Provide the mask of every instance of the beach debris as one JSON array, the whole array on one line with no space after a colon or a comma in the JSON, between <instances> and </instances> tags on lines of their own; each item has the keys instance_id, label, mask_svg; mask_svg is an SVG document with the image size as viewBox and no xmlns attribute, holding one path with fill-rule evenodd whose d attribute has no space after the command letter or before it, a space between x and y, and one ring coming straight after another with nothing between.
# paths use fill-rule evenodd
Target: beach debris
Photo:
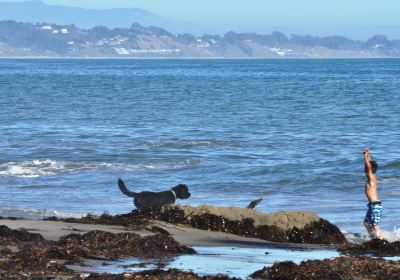
<instances>
[{"instance_id":1,"label":"beach debris","mask_svg":"<svg viewBox=\"0 0 400 280\"><path fill-rule=\"evenodd\" d=\"M93 274L86 278L88 280L125 280L129 279L142 280L238 280L241 278L231 278L227 276L223 275L207 276L200 276L192 272L185 272L177 269L173 269L165 270L156 269L154 270L149 270L141 272L129 273L131 278L126 278L127 273L123 274L116 275L102 274Z\"/></svg>"},{"instance_id":2,"label":"beach debris","mask_svg":"<svg viewBox=\"0 0 400 280\"><path fill-rule=\"evenodd\" d=\"M272 267L265 267L261 270L257 271L250 276L255 279L287 279L310 280L318 280L322 279L326 280L349 279L400 279L400 266L399 262L385 260L380 258L362 257L339 257L332 259L304 261L298 265L290 261L281 262L273 265Z\"/></svg>"},{"instance_id":3,"label":"beach debris","mask_svg":"<svg viewBox=\"0 0 400 280\"><path fill-rule=\"evenodd\" d=\"M3 239L7 239L9 238L14 240L23 241L44 241L43 237L39 234L31 233L24 229L18 230L13 230L4 225L0 225L0 238Z\"/></svg>"},{"instance_id":4,"label":"beach debris","mask_svg":"<svg viewBox=\"0 0 400 280\"><path fill-rule=\"evenodd\" d=\"M346 239L337 226L334 225L310 212L281 212L270 214L266 214L249 209L230 207L226 208L209 206L205 207L200 206L196 208L175 206L163 207L157 215L152 217L171 223L184 224L196 228L206 230L225 232L241 236L259 238L269 241L286 243L325 244L332 245L343 244L347 244Z\"/></svg>"},{"instance_id":5,"label":"beach debris","mask_svg":"<svg viewBox=\"0 0 400 280\"><path fill-rule=\"evenodd\" d=\"M261 198L254 200L247 205L246 208L249 209L254 209L262 200L262 198Z\"/></svg>"},{"instance_id":6,"label":"beach debris","mask_svg":"<svg viewBox=\"0 0 400 280\"><path fill-rule=\"evenodd\" d=\"M326 244L347 244L346 240L339 228L311 212L280 212L269 214L258 212L251 209L234 207L220 207L204 205L196 207L173 205L165 206L160 209L137 209L127 214L123 214L114 216L108 214L104 214L100 216L89 215L80 219L65 219L51 218L51 220L55 220L67 222L84 223L122 225L131 228L139 228L150 225L153 220L159 220L174 224L181 224L204 230L224 232L246 237L251 237L263 239L269 241L285 243Z\"/></svg>"},{"instance_id":7,"label":"beach debris","mask_svg":"<svg viewBox=\"0 0 400 280\"><path fill-rule=\"evenodd\" d=\"M91 214L89 214L81 218L67 218L49 217L43 220L60 221L72 223L95 224L118 225L128 227L132 229L136 228L140 228L150 224L152 219L159 213L159 209L135 209L131 213L115 215L115 216L105 213L99 216Z\"/></svg>"},{"instance_id":8,"label":"beach debris","mask_svg":"<svg viewBox=\"0 0 400 280\"><path fill-rule=\"evenodd\" d=\"M339 251L347 255L357 256L362 255L371 255L379 257L383 257L400 256L400 241L390 242L384 239L383 240L379 239L372 239L372 240L365 242L361 244L350 244Z\"/></svg>"},{"instance_id":9,"label":"beach debris","mask_svg":"<svg viewBox=\"0 0 400 280\"><path fill-rule=\"evenodd\" d=\"M91 231L83 235L74 233L63 237L56 241L49 241L44 239L41 235L27 232L26 230L12 230L5 226L0 226L0 275L0 279L54 279L54 275L66 275L76 277L73 279L79 279L75 272L67 268L66 265L71 264L80 264L84 259L113 260L134 256L145 258L163 258L174 255L181 254L193 254L196 252L191 248L181 245L170 236L165 234L157 234L142 237L138 234L127 232L114 234L109 232L99 231ZM22 273L28 276L21 278Z\"/></svg>"},{"instance_id":10,"label":"beach debris","mask_svg":"<svg viewBox=\"0 0 400 280\"><path fill-rule=\"evenodd\" d=\"M181 245L168 235L160 234L143 237L134 233L117 233L117 234L101 231L92 231L83 235L75 234L68 235L60 239L59 244L69 248L82 248L86 252L90 252L84 257L97 256L105 256L112 259L122 258L132 256L137 256L151 258L161 257L170 254L195 254L195 251L191 248Z\"/></svg>"},{"instance_id":11,"label":"beach debris","mask_svg":"<svg viewBox=\"0 0 400 280\"><path fill-rule=\"evenodd\" d=\"M153 232L162 233L160 234L170 235L170 233L166 230L158 226L152 226L151 229Z\"/></svg>"}]
</instances>

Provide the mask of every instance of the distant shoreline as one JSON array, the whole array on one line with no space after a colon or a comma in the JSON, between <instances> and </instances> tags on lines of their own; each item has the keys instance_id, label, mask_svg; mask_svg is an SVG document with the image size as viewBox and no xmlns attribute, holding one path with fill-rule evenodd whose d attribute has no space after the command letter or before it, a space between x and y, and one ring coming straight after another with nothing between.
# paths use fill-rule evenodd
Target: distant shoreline
<instances>
[{"instance_id":1,"label":"distant shoreline","mask_svg":"<svg viewBox=\"0 0 400 280\"><path fill-rule=\"evenodd\" d=\"M28 23L0 20L0 28L2 35L0 42L0 56L7 57L30 57L95 58L144 59L270 59L292 58L297 59L354 58L385 58L400 57L400 40L390 39L383 35L376 35L365 41L352 40L342 36L330 36L326 37L293 35L288 36L281 32L275 31L270 34L242 33L231 31L223 35L213 34L207 34L200 36L189 34L172 33L160 27L149 26L148 27L135 23L129 28L110 29L106 27L97 27L90 29L82 29L74 25L60 25L52 23Z\"/></svg>"}]
</instances>

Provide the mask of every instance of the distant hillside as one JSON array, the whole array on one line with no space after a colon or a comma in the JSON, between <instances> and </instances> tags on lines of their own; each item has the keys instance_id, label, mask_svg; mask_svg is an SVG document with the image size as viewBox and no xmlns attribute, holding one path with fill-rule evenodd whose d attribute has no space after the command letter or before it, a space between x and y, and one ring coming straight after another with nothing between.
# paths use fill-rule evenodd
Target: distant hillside
<instances>
[{"instance_id":1,"label":"distant hillside","mask_svg":"<svg viewBox=\"0 0 400 280\"><path fill-rule=\"evenodd\" d=\"M14 2L0 2L0 20L12 20L20 22L27 22L31 23L44 22L60 24L74 24L82 28L91 28L97 26L106 26L110 28L129 27L134 21L144 26L161 26L175 32L197 32L197 27L191 24L169 20L143 9L135 8L125 8L107 9L101 10L72 7L49 5L37 0L38 1Z\"/></svg>"},{"instance_id":2,"label":"distant hillside","mask_svg":"<svg viewBox=\"0 0 400 280\"><path fill-rule=\"evenodd\" d=\"M289 37L278 31L268 35L261 35L253 33L242 33L228 32L224 36L212 35L194 36L190 34L173 34L164 29L156 27L144 27L138 24L134 24L129 28L120 28L110 29L106 27L97 27L89 29L81 29L73 25L62 25L45 23L41 24L20 23L13 21L0 21L0 57L111 57L132 58L149 57L196 58L337 58L360 57L400 57L400 40L390 40L384 36L380 35L375 36L366 41L355 41L341 36L323 37L293 35Z\"/></svg>"}]
</instances>

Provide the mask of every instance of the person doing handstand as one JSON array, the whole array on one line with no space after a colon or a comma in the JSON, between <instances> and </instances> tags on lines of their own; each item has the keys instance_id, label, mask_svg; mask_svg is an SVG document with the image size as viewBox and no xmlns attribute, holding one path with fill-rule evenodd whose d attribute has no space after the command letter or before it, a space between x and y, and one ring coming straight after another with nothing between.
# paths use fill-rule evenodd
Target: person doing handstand
<instances>
[{"instance_id":1,"label":"person doing handstand","mask_svg":"<svg viewBox=\"0 0 400 280\"><path fill-rule=\"evenodd\" d=\"M378 197L377 186L377 180L376 173L378 166L376 162L371 160L371 155L366 147L364 151L365 171L366 175L368 179L365 185L365 193L369 203L367 204L368 209L365 217L364 224L371 238L377 238L382 239L382 234L378 225L380 221L382 210L382 204Z\"/></svg>"}]
</instances>

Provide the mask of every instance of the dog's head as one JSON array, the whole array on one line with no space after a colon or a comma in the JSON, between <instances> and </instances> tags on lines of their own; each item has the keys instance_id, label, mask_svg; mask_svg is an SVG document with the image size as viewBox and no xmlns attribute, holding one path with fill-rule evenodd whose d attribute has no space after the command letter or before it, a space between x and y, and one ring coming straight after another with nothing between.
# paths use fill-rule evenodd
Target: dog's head
<instances>
[{"instance_id":1,"label":"dog's head","mask_svg":"<svg viewBox=\"0 0 400 280\"><path fill-rule=\"evenodd\" d=\"M176 186L171 189L175 192L177 198L182 199L188 199L191 195L189 191L187 186L184 184L180 184Z\"/></svg>"}]
</instances>

